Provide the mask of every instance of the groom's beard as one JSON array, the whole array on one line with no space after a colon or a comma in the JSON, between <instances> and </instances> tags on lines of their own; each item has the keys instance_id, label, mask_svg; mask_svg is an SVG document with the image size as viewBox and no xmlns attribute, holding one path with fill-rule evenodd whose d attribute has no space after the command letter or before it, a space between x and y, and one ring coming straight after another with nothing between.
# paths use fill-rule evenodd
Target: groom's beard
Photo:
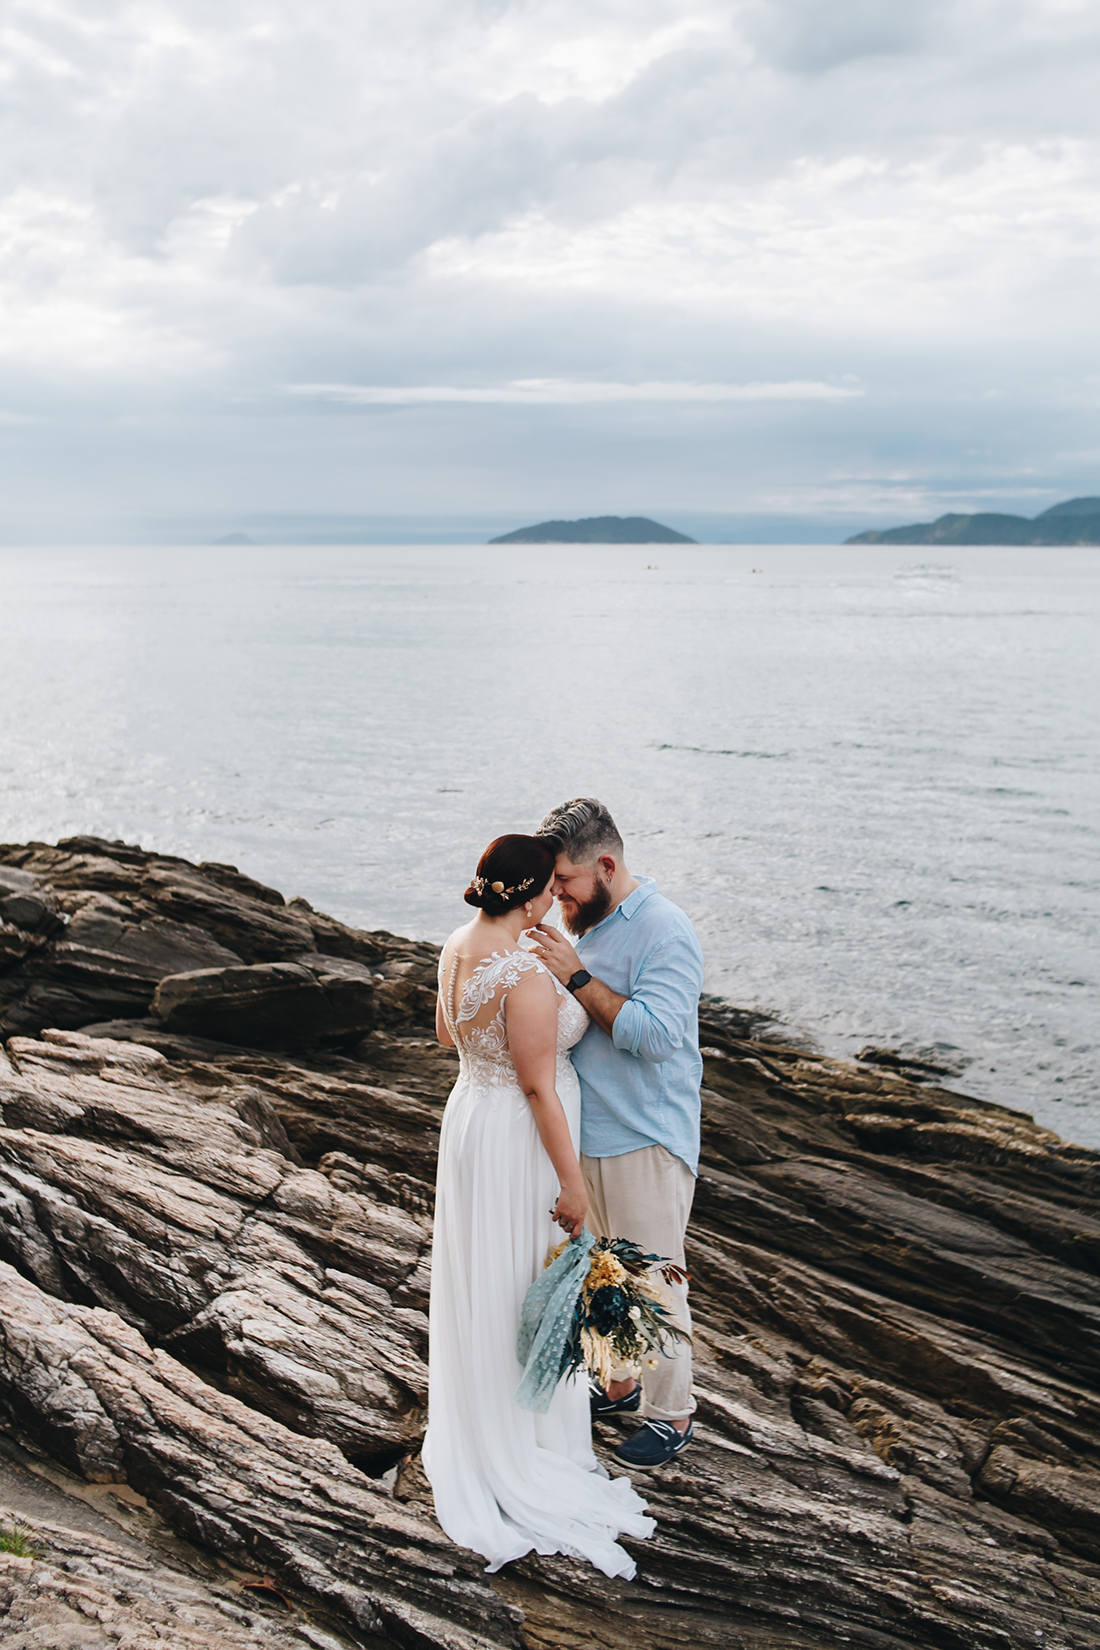
<instances>
[{"instance_id":1,"label":"groom's beard","mask_svg":"<svg viewBox=\"0 0 1100 1650\"><path fill-rule=\"evenodd\" d=\"M570 910L561 905L562 920L567 931L577 937L582 936L605 917L610 911L613 905L610 889L602 883L597 882L592 896L586 902L579 902Z\"/></svg>"}]
</instances>

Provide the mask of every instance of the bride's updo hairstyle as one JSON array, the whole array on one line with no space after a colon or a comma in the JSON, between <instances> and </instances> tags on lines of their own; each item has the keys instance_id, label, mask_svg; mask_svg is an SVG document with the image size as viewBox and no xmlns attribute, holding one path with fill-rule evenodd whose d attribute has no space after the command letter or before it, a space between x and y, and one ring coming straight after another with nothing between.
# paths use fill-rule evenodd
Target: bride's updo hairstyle
<instances>
[{"instance_id":1,"label":"bride's updo hairstyle","mask_svg":"<svg viewBox=\"0 0 1100 1650\"><path fill-rule=\"evenodd\" d=\"M508 834L495 839L484 851L464 896L466 903L482 910L489 917L501 916L516 909L543 892L553 873L556 860L556 848L549 839L519 834Z\"/></svg>"}]
</instances>

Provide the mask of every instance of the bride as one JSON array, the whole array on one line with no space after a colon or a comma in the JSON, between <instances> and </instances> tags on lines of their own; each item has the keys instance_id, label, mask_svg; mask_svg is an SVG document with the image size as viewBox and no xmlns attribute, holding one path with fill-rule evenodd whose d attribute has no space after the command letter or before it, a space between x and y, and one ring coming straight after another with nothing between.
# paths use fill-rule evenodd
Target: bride
<instances>
[{"instance_id":1,"label":"bride","mask_svg":"<svg viewBox=\"0 0 1100 1650\"><path fill-rule=\"evenodd\" d=\"M633 1577L634 1563L615 1539L621 1533L644 1538L655 1526L627 1478L608 1479L591 1451L589 1391L585 1380L562 1380L546 1415L534 1414L512 1403L522 1372L515 1349L523 1295L542 1269L557 1225L571 1237L582 1229L588 1205L577 1156L581 1091L568 1054L589 1024L584 1009L519 942L524 931L543 919L551 906L555 853L544 839L506 834L487 847L464 898L478 913L448 939L440 958L437 1030L441 1042L458 1047L461 1070L444 1112L439 1155L430 1309L429 1423L423 1456L439 1523L452 1540L483 1555L491 1572L531 1551L586 1558L608 1576Z\"/></svg>"}]
</instances>

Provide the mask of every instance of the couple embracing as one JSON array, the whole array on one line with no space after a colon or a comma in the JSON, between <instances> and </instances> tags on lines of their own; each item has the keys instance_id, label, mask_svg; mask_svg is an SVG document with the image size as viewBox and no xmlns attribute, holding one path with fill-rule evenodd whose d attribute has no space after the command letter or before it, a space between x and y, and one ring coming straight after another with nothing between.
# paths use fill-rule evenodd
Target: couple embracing
<instances>
[{"instance_id":1,"label":"couple embracing","mask_svg":"<svg viewBox=\"0 0 1100 1650\"><path fill-rule=\"evenodd\" d=\"M699 1152L698 1002L702 981L702 950L686 914L626 868L622 840L608 811L594 799L577 799L551 812L533 836L504 835L486 849L464 898L478 913L446 942L440 961L437 1035L460 1052L460 1074L444 1113L440 1146L431 1298L429 1427L423 1455L440 1524L452 1540L485 1556L491 1571L531 1551L584 1557L609 1576L632 1577L635 1565L616 1537L645 1537L655 1528L627 1477L609 1478L591 1450L591 1416L637 1413L642 1423L614 1453L619 1463L649 1470L675 1457L692 1441L691 1340L675 1340L641 1372L616 1368L605 1391L572 1378L561 1380L547 1414L534 1414L512 1402L521 1373L515 1344L524 1295L543 1267L555 1230L629 1240L680 1265ZM690 1333L686 1283L672 1288L672 1321ZM544 921L556 896L574 943Z\"/></svg>"}]
</instances>

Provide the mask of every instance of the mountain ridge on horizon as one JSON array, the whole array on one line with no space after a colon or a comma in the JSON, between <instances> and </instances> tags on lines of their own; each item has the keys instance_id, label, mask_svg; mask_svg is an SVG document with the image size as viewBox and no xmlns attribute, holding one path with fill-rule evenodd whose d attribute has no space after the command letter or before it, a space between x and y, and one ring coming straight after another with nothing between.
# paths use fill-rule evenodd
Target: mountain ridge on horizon
<instances>
[{"instance_id":1,"label":"mountain ridge on horizon","mask_svg":"<svg viewBox=\"0 0 1100 1650\"><path fill-rule=\"evenodd\" d=\"M1074 545L1100 545L1100 497L1091 496L1072 499L1050 507L1032 519L1005 513L948 513L930 523L918 523L891 529L864 531L845 540L845 544Z\"/></svg>"},{"instance_id":2,"label":"mountain ridge on horizon","mask_svg":"<svg viewBox=\"0 0 1100 1650\"><path fill-rule=\"evenodd\" d=\"M594 518L582 518L572 521L552 520L525 527L489 540L489 544L532 543L693 544L697 541L649 518L635 517L602 516Z\"/></svg>"}]
</instances>

